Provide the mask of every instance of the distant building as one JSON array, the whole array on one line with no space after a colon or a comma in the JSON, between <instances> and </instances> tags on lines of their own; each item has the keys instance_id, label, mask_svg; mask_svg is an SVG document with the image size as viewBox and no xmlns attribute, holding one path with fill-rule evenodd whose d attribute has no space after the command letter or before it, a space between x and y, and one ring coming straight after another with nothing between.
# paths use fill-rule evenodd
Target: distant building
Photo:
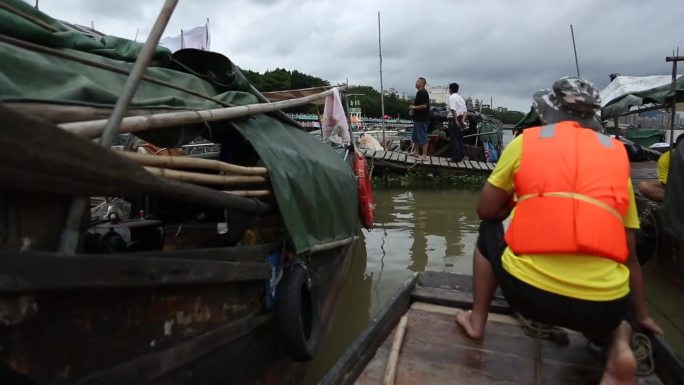
<instances>
[{"instance_id":1,"label":"distant building","mask_svg":"<svg viewBox=\"0 0 684 385\"><path fill-rule=\"evenodd\" d=\"M425 88L429 95L430 102L431 104L440 103L446 103L446 99L448 95L447 86L437 86L427 85Z\"/></svg>"},{"instance_id":2,"label":"distant building","mask_svg":"<svg viewBox=\"0 0 684 385\"><path fill-rule=\"evenodd\" d=\"M491 106L488 104L482 104L481 107L483 109L491 109Z\"/></svg>"},{"instance_id":3,"label":"distant building","mask_svg":"<svg viewBox=\"0 0 684 385\"><path fill-rule=\"evenodd\" d=\"M508 111L509 110L505 107L497 107L497 111L501 112L505 112L504 113Z\"/></svg>"}]
</instances>

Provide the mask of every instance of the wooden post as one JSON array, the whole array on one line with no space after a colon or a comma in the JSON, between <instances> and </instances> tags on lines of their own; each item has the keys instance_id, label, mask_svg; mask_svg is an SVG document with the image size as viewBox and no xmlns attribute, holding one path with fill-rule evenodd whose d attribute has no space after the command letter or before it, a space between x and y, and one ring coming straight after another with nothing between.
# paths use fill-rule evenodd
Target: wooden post
<instances>
[{"instance_id":1,"label":"wooden post","mask_svg":"<svg viewBox=\"0 0 684 385\"><path fill-rule=\"evenodd\" d=\"M676 91L677 69L677 62L684 61L684 56L678 56L679 51L676 56L666 57L666 62L672 62L672 77L671 90L670 97L672 98L671 105L671 116L670 139L670 148L672 149L674 142L674 129L676 117Z\"/></svg>"}]
</instances>

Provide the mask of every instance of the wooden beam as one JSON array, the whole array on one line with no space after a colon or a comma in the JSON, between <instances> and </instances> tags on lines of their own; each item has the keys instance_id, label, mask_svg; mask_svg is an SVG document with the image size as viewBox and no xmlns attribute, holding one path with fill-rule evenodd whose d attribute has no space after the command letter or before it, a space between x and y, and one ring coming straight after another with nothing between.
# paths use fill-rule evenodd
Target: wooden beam
<instances>
[{"instance_id":1,"label":"wooden beam","mask_svg":"<svg viewBox=\"0 0 684 385\"><path fill-rule=\"evenodd\" d=\"M271 266L264 262L228 262L224 261L132 256L124 254L102 255L62 255L54 253L38 252L0 251L0 293L18 293L49 290L111 288L152 287L206 283L223 283L244 281L265 280L271 276Z\"/></svg>"}]
</instances>

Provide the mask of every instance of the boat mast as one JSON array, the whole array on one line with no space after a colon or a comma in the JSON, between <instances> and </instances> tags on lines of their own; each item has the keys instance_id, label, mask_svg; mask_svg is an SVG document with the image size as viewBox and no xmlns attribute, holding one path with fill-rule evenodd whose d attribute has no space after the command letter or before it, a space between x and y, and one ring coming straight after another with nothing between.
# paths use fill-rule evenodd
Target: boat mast
<instances>
[{"instance_id":1,"label":"boat mast","mask_svg":"<svg viewBox=\"0 0 684 385\"><path fill-rule=\"evenodd\" d=\"M378 10L378 33L379 55L379 65L380 83L381 105L381 124L382 136L383 144L382 142L383 148L385 145L385 129L384 118L385 114L384 109L384 93L382 71L382 61L381 40L380 17L380 13Z\"/></svg>"},{"instance_id":2,"label":"boat mast","mask_svg":"<svg viewBox=\"0 0 684 385\"><path fill-rule=\"evenodd\" d=\"M576 66L577 73L577 77L580 77L580 74L578 62L576 47L575 43L574 32L572 24L570 26L572 39L573 45L574 54Z\"/></svg>"},{"instance_id":3,"label":"boat mast","mask_svg":"<svg viewBox=\"0 0 684 385\"><path fill-rule=\"evenodd\" d=\"M677 61L684 61L684 57L679 56L679 48L678 46L676 55L673 50L673 57L666 57L666 62L672 62L672 76L671 91L670 95L672 99L671 103L670 140L670 149L674 150L673 149L674 141L674 132L676 116L676 92L677 70Z\"/></svg>"}]
</instances>

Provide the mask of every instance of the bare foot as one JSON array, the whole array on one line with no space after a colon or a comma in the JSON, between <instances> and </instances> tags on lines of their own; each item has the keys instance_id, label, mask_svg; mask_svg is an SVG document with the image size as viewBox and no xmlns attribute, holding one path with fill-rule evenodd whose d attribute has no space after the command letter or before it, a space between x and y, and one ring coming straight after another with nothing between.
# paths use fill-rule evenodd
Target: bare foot
<instances>
[{"instance_id":1,"label":"bare foot","mask_svg":"<svg viewBox=\"0 0 684 385\"><path fill-rule=\"evenodd\" d=\"M466 312L459 312L456 316L456 323L463 328L465 332L470 338L475 339L481 339L483 335L483 328L478 328L474 326L471 318L472 314L471 310Z\"/></svg>"},{"instance_id":2,"label":"bare foot","mask_svg":"<svg viewBox=\"0 0 684 385\"><path fill-rule=\"evenodd\" d=\"M605 370L600 385L631 385L636 383L636 369L637 363L629 343L629 339L631 334L631 327L624 321L614 333L612 344L609 351Z\"/></svg>"}]
</instances>

